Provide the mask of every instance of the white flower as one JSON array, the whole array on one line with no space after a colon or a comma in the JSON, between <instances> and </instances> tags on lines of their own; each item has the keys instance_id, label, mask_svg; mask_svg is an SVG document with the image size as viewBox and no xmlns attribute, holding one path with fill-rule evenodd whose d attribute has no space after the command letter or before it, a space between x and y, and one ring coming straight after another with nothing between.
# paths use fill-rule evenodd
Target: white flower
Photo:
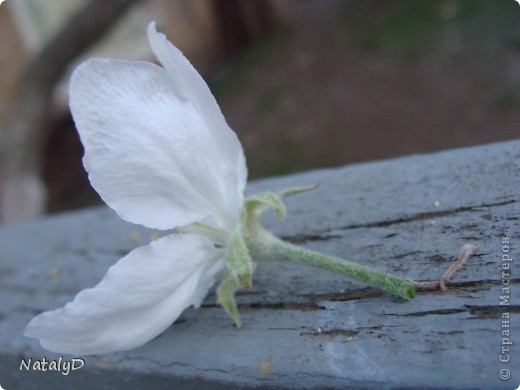
<instances>
[{"instance_id":1,"label":"white flower","mask_svg":"<svg viewBox=\"0 0 520 390\"><path fill-rule=\"evenodd\" d=\"M27 336L39 338L43 347L54 352L86 355L126 350L141 346L161 333L190 305L198 307L215 280L215 275L225 268L230 256L230 242L240 235L240 215L247 172L242 148L235 134L228 126L206 84L187 59L150 24L148 34L150 47L165 68L150 63L109 59L92 59L78 67L72 77L70 89L70 107L85 150L83 162L93 186L107 204L125 220L157 229L185 228L180 230L188 234L172 234L134 250L111 267L102 281L97 286L82 291L62 308L40 314L31 320L24 331Z\"/></svg>"},{"instance_id":2,"label":"white flower","mask_svg":"<svg viewBox=\"0 0 520 390\"><path fill-rule=\"evenodd\" d=\"M217 292L219 302L240 328L242 322L233 296L238 288L251 286L253 261L282 260L305 264L356 279L407 299L414 298L414 284L364 266L301 248L281 240L260 226L260 214L272 208L281 222L286 217L282 197L317 188L315 186L291 188L279 193L267 192L244 199L243 192L248 177L242 148L235 134L228 126L206 84L182 54L151 24L148 29L149 44L164 68L150 63L104 59L93 59L78 67L72 77L70 89L70 107L86 152L83 161L91 182L106 203L125 220L152 228L166 230L176 228L177 232L134 250L111 267L98 286L82 291L62 308L40 314L31 320L24 331L26 336L38 338L44 348L55 352L83 355L120 351L139 347L163 332L189 306L199 307L219 272L226 270Z\"/></svg>"}]
</instances>

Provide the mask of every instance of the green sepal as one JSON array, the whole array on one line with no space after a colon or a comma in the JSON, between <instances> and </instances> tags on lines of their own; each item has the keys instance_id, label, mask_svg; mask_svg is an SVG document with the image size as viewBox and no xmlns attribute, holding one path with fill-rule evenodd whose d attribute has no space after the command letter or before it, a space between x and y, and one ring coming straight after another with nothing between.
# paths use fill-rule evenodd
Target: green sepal
<instances>
[{"instance_id":1,"label":"green sepal","mask_svg":"<svg viewBox=\"0 0 520 390\"><path fill-rule=\"evenodd\" d=\"M309 191L316 189L320 185L319 183L310 186L294 187L283 190L277 193L273 192L265 192L246 198L244 202L244 207L245 215L243 215L243 222L254 215L257 218L270 208L274 210L279 222L284 222L286 215L286 209L282 199L287 196Z\"/></svg>"},{"instance_id":2,"label":"green sepal","mask_svg":"<svg viewBox=\"0 0 520 390\"><path fill-rule=\"evenodd\" d=\"M293 187L283 190L279 193L280 197L284 197L293 195L314 190L320 186L320 183L315 183L317 184L309 185L310 186Z\"/></svg>"},{"instance_id":3,"label":"green sepal","mask_svg":"<svg viewBox=\"0 0 520 390\"><path fill-rule=\"evenodd\" d=\"M251 288L252 268L252 261L247 248L240 231L236 231L231 238L227 255L226 260L228 267L242 288Z\"/></svg>"},{"instance_id":4,"label":"green sepal","mask_svg":"<svg viewBox=\"0 0 520 390\"><path fill-rule=\"evenodd\" d=\"M234 321L238 329L242 328L242 324L239 312L234 297L235 293L240 287L239 283L231 273L227 272L220 284L217 290L217 297L218 295L217 303L221 305Z\"/></svg>"},{"instance_id":5,"label":"green sepal","mask_svg":"<svg viewBox=\"0 0 520 390\"><path fill-rule=\"evenodd\" d=\"M245 199L245 209L248 214L254 213L258 216L270 208L274 210L279 222L283 222L285 218L286 214L286 210L281 197L279 194L272 192L265 192Z\"/></svg>"}]
</instances>

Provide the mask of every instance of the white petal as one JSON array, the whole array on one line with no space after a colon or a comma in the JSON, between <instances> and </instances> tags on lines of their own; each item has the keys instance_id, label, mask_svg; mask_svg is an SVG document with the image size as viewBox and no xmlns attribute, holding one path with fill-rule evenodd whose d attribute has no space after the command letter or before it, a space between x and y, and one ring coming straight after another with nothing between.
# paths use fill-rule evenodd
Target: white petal
<instances>
[{"instance_id":1,"label":"white petal","mask_svg":"<svg viewBox=\"0 0 520 390\"><path fill-rule=\"evenodd\" d=\"M196 288L192 297L191 304L194 308L199 308L210 289L215 283L217 275L226 268L226 261L218 261L213 264L213 266L206 270L203 276L200 280Z\"/></svg>"},{"instance_id":2,"label":"white petal","mask_svg":"<svg viewBox=\"0 0 520 390\"><path fill-rule=\"evenodd\" d=\"M179 95L174 82L165 70L151 63L111 60L93 59L78 67L72 77L70 88L70 107L85 149L84 164L92 184L107 204L126 220L153 228L167 229L210 218L220 227L233 227L238 217L244 183L241 179L236 161L230 161L238 158L235 144L228 146L229 139L219 138L221 134L213 134L212 123L207 123L193 104ZM243 152L238 144L239 155Z\"/></svg>"},{"instance_id":3,"label":"white petal","mask_svg":"<svg viewBox=\"0 0 520 390\"><path fill-rule=\"evenodd\" d=\"M172 234L142 247L135 249L109 269L103 280L95 287L81 291L73 300L62 308L40 314L31 320L25 331L26 336L39 338L43 347L54 352L80 355L97 354L126 350L139 347L163 332L181 313L184 309L193 304L200 305L201 282L212 283L215 273L215 269L223 265L223 249L216 249L211 242L204 237L192 235L183 236ZM206 292L212 286L204 286Z\"/></svg>"},{"instance_id":4,"label":"white petal","mask_svg":"<svg viewBox=\"0 0 520 390\"><path fill-rule=\"evenodd\" d=\"M148 25L148 38L150 46L155 55L168 72L177 89L178 93L193 102L212 130L214 141L222 150L226 150L225 154L228 159L228 164L236 166L237 179L237 193L242 195L247 179L247 169L243 152L241 145L236 135L228 126L215 99L204 80L180 51L160 33L156 31L155 21Z\"/></svg>"}]
</instances>

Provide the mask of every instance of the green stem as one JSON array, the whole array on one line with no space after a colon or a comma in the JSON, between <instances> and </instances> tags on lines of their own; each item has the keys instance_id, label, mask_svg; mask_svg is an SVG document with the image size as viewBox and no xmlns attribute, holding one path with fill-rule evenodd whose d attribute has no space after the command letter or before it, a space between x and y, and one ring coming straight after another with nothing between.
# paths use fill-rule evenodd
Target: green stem
<instances>
[{"instance_id":1,"label":"green stem","mask_svg":"<svg viewBox=\"0 0 520 390\"><path fill-rule=\"evenodd\" d=\"M329 256L300 247L281 240L264 229L259 226L256 227L255 234L248 236L248 246L253 259L265 260L270 259L282 260L311 266L350 278L364 283L378 289L386 291L405 299L409 300L415 297L415 288L412 283L404 280L359 264L344 260L340 258Z\"/></svg>"}]
</instances>

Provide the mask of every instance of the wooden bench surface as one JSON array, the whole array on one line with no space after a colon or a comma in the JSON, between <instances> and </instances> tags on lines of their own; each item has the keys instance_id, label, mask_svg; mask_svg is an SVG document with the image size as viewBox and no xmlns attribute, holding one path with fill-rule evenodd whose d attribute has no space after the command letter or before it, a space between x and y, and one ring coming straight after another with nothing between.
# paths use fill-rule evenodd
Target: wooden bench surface
<instances>
[{"instance_id":1,"label":"wooden bench surface","mask_svg":"<svg viewBox=\"0 0 520 390\"><path fill-rule=\"evenodd\" d=\"M520 141L513 141L317 171L252 182L247 191L252 193L320 182L318 190L285 199L288 212L286 223L278 224L273 215L266 216L265 225L286 239L309 248L357 262L412 280L432 280L438 278L457 256L463 243L477 243L481 248L453 278L446 292L423 292L414 300L406 302L334 275L306 267L277 262L261 263L254 274L252 289L239 292L237 299L245 327L238 331L210 293L200 310L188 309L165 333L142 347L131 351L85 358L85 366L68 374L20 370L21 359L59 359L60 355L42 350L37 341L23 337L22 331L31 317L42 311L60 307L82 289L96 285L109 266L132 249L148 242L155 232L124 222L106 206L63 214L0 228L0 384L5 389L116 389L272 387L279 388L494 388L515 389L520 383L520 279L515 271L519 262ZM509 363L499 362L503 340L503 313L509 313L508 329L512 342ZM505 241L512 259L510 275L502 274ZM503 283L509 283L509 305L504 304ZM512 374L508 381L501 380L498 373L507 368Z\"/></svg>"}]
</instances>

